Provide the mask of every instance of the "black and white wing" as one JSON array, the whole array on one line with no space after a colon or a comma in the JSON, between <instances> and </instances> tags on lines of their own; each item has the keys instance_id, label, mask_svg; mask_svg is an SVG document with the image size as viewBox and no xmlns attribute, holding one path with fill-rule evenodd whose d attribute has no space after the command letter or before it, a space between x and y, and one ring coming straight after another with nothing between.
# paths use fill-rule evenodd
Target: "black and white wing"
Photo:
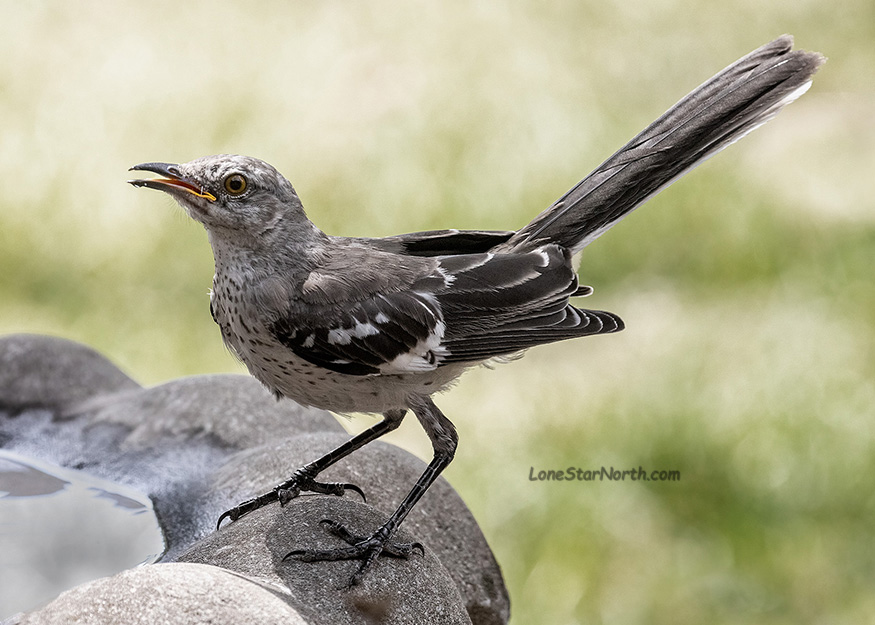
<instances>
[{"instance_id":1,"label":"black and white wing","mask_svg":"<svg viewBox=\"0 0 875 625\"><path fill-rule=\"evenodd\" d=\"M475 362L511 354L542 344L588 335L615 332L624 328L621 319L609 312L576 308L569 303L569 297L589 294L589 287L579 287L568 250L554 245L547 245L527 253L493 254L441 258L441 269L452 278L450 287L438 295L447 328L442 345L447 351L442 362Z\"/></svg>"},{"instance_id":2,"label":"black and white wing","mask_svg":"<svg viewBox=\"0 0 875 625\"><path fill-rule=\"evenodd\" d=\"M509 355L537 345L580 336L620 331L624 324L613 313L579 309L569 304L569 297L587 293L587 287L579 287L567 250L550 244L531 252L502 254L485 253L435 257L422 274L397 286L372 292L352 289L346 301L307 307L305 312L280 318L270 327L274 337L304 360L330 370L351 375L406 374L426 372L451 363L477 363L494 357Z\"/></svg>"},{"instance_id":3,"label":"black and white wing","mask_svg":"<svg viewBox=\"0 0 875 625\"><path fill-rule=\"evenodd\" d=\"M327 307L316 308L304 316L284 317L274 322L271 328L274 337L304 360L333 371L350 375L363 375L413 373L428 371L436 367L445 350L441 345L445 329L439 306L432 295L426 290L418 291L405 290L375 294L361 300L347 303L343 308Z\"/></svg>"}]
</instances>

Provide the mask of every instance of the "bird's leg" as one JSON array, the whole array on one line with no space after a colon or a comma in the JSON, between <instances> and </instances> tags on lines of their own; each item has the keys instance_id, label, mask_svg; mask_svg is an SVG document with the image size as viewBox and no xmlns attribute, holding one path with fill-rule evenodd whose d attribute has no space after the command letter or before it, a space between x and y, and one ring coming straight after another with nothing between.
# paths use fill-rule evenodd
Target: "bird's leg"
<instances>
[{"instance_id":1,"label":"bird's leg","mask_svg":"<svg viewBox=\"0 0 875 625\"><path fill-rule=\"evenodd\" d=\"M346 490L352 490L360 494L365 499L364 493L354 484L336 482L332 483L317 482L314 478L324 470L346 456L370 442L395 429L399 426L407 410L390 410L385 413L381 422L355 436L345 443L314 461L296 470L288 480L278 485L271 490L241 503L220 515L217 524L217 530L224 519L229 518L232 522L247 514L268 504L278 501L283 505L303 492L312 492L342 496Z\"/></svg>"},{"instance_id":2,"label":"bird's leg","mask_svg":"<svg viewBox=\"0 0 875 625\"><path fill-rule=\"evenodd\" d=\"M295 550L284 556L284 560L291 558L307 562L357 559L362 561L350 582L350 586L358 584L367 570L380 554L406 559L415 549L424 550L420 543L400 543L390 540L397 528L439 475L452 461L457 445L458 438L454 426L428 397L417 397L410 400L410 406L431 440L434 451L434 457L409 493L385 523L369 536L355 534L336 521L323 520L322 524L330 533L347 542L350 546L321 550Z\"/></svg>"}]
</instances>

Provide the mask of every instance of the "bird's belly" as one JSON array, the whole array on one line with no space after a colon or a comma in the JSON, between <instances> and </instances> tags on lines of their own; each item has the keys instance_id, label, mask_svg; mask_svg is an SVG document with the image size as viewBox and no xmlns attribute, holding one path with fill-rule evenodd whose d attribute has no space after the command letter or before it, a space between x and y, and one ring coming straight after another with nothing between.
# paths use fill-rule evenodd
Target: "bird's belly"
<instances>
[{"instance_id":1,"label":"bird's belly","mask_svg":"<svg viewBox=\"0 0 875 625\"><path fill-rule=\"evenodd\" d=\"M341 413L358 412L382 413L391 409L406 408L410 395L430 395L448 386L462 372L443 368L429 372L400 375L351 375L335 372L302 359L267 335L258 333L247 340L241 341L239 336L225 337L227 343L245 364L252 375L274 393L291 399L301 404Z\"/></svg>"},{"instance_id":2,"label":"bird's belly","mask_svg":"<svg viewBox=\"0 0 875 625\"><path fill-rule=\"evenodd\" d=\"M447 385L434 376L412 375L366 375L360 376L338 373L310 363L286 352L283 357L266 361L262 358L253 358L247 365L251 373L272 391L294 400L302 404L336 412L371 412L382 413L388 410L407 407L409 395L430 395Z\"/></svg>"}]
</instances>

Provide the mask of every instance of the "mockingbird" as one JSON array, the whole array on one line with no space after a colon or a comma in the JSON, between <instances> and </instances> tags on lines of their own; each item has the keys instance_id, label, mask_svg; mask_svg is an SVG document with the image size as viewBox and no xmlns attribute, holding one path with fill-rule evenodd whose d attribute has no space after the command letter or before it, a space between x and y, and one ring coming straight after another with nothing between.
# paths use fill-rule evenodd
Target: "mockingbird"
<instances>
[{"instance_id":1,"label":"mockingbird","mask_svg":"<svg viewBox=\"0 0 875 625\"><path fill-rule=\"evenodd\" d=\"M357 536L335 521L323 521L330 532L349 544L330 550L299 550L287 555L304 561L362 559L350 583L355 584L380 553L405 558L419 545L398 543L391 538L402 521L453 457L458 442L454 427L430 399L472 366L514 355L533 346L576 337L617 332L624 324L614 313L574 307L568 299L590 294L591 288L579 285L571 257L672 180L766 121L809 88L812 76L824 59L818 54L791 50L792 38L786 35L752 52L698 87L525 227L515 232L441 230L378 238L335 237L324 233L308 220L293 186L269 164L253 158L233 155L207 156L184 164L146 163L131 168L160 174L160 178L129 181L134 185L166 191L206 229L216 262L210 309L225 342L274 395L332 411L381 413L384 419L331 452L295 471L288 481L222 514L232 521L272 501L286 502L303 491L340 495L355 485L315 481L320 472L361 446L398 427L408 409L414 413L432 442L435 455L419 479L386 523L367 536Z\"/></svg>"}]
</instances>

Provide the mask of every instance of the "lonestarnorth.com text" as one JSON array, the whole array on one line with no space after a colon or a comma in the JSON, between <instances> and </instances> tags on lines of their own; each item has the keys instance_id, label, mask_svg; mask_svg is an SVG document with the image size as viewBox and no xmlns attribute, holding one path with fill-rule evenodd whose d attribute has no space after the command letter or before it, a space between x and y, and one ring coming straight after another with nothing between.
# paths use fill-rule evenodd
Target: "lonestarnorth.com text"
<instances>
[{"instance_id":1,"label":"lonestarnorth.com text","mask_svg":"<svg viewBox=\"0 0 875 625\"><path fill-rule=\"evenodd\" d=\"M646 471L641 467L623 470L603 466L597 469L583 469L578 467L570 466L563 469L553 470L553 469L537 471L531 466L528 478L531 481L666 481L680 481L680 470L660 470Z\"/></svg>"}]
</instances>

